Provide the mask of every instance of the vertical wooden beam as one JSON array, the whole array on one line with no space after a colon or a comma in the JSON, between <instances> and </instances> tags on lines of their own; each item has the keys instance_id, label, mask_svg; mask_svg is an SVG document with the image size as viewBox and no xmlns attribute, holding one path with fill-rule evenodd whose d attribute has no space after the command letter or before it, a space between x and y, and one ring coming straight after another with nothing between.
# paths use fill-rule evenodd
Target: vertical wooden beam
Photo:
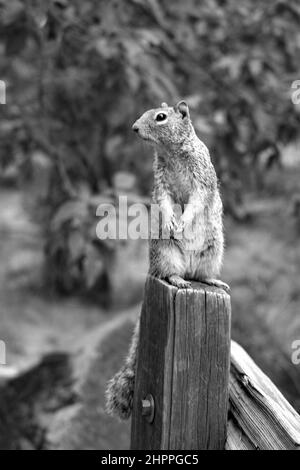
<instances>
[{"instance_id":1,"label":"vertical wooden beam","mask_svg":"<svg viewBox=\"0 0 300 470\"><path fill-rule=\"evenodd\" d=\"M141 327L136 376L132 424L131 449L158 450L182 450L221 449L225 448L229 392L230 344L230 297L222 290L195 282L189 290L179 290L165 282L149 276L147 280L141 318ZM153 421L149 422L150 418L142 415L142 401L149 395L153 397L155 408Z\"/></svg>"}]
</instances>

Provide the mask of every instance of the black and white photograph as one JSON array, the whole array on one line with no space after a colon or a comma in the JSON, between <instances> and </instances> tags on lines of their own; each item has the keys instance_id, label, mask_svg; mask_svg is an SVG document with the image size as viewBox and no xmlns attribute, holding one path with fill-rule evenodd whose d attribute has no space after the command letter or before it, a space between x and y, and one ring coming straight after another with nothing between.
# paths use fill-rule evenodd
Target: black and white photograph
<instances>
[{"instance_id":1,"label":"black and white photograph","mask_svg":"<svg viewBox=\"0 0 300 470\"><path fill-rule=\"evenodd\" d=\"M300 0L0 0L0 450L93 451L95 465L199 465L202 451L300 450Z\"/></svg>"}]
</instances>

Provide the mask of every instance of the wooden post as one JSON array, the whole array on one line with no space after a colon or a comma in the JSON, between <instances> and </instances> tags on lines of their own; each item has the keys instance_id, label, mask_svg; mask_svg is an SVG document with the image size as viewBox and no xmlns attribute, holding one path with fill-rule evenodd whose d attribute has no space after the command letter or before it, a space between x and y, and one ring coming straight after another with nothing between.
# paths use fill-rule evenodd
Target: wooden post
<instances>
[{"instance_id":1,"label":"wooden post","mask_svg":"<svg viewBox=\"0 0 300 470\"><path fill-rule=\"evenodd\" d=\"M230 297L223 290L198 283L192 283L192 288L185 290L176 288L162 281L149 276L146 283L145 294L141 317L141 326L133 410L131 442L131 449L156 450L185 450L224 449L226 438L228 404L229 400L230 339ZM151 414L151 396L154 402L154 420Z\"/></svg>"}]
</instances>

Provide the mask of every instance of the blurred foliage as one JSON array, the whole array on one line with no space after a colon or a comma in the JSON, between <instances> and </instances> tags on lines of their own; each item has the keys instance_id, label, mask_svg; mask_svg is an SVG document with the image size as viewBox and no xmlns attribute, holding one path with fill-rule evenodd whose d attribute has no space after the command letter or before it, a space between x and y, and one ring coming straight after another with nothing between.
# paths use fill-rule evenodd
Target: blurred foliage
<instances>
[{"instance_id":1,"label":"blurred foliage","mask_svg":"<svg viewBox=\"0 0 300 470\"><path fill-rule=\"evenodd\" d=\"M1 107L0 138L0 165L4 171L14 168L27 180L35 172L33 155L39 150L48 161L51 174L44 199L48 208L47 217L52 228L48 230L48 253L60 279L62 266L69 266L65 258L72 260L74 248L64 250L64 245L81 245L82 241L73 241L73 230L65 230L65 217L61 224L57 223L58 214L68 210L72 226L72 214L78 218L76 204L81 204L82 193L86 199L114 190L114 178L120 170L136 175L136 193L150 194L152 162L150 154L130 132L131 123L147 108L156 106L164 100L172 104L184 97L192 109L196 131L209 147L222 182L226 209L238 218L243 189L250 181L261 182L270 162L280 159L279 146L294 138L298 131L300 119L299 107L292 104L290 97L290 85L300 74L300 5L298 0L202 0L173 1L161 0L53 0L49 1L27 0L0 0L0 75L7 83L8 104ZM78 224L77 231L86 242L86 221ZM267 164L261 164L267 154ZM95 258L101 265L101 255ZM70 274L71 279L82 279ZM90 217L90 228L94 225Z\"/></svg>"}]
</instances>

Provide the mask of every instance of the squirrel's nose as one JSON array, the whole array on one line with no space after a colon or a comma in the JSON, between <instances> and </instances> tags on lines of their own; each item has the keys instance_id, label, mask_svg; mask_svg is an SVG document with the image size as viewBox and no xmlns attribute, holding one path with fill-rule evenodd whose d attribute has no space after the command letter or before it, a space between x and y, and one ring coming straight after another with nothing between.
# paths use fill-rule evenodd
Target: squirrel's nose
<instances>
[{"instance_id":1,"label":"squirrel's nose","mask_svg":"<svg viewBox=\"0 0 300 470\"><path fill-rule=\"evenodd\" d=\"M132 127L132 130L136 132L140 131L139 130L139 128L137 124L135 122Z\"/></svg>"}]
</instances>

